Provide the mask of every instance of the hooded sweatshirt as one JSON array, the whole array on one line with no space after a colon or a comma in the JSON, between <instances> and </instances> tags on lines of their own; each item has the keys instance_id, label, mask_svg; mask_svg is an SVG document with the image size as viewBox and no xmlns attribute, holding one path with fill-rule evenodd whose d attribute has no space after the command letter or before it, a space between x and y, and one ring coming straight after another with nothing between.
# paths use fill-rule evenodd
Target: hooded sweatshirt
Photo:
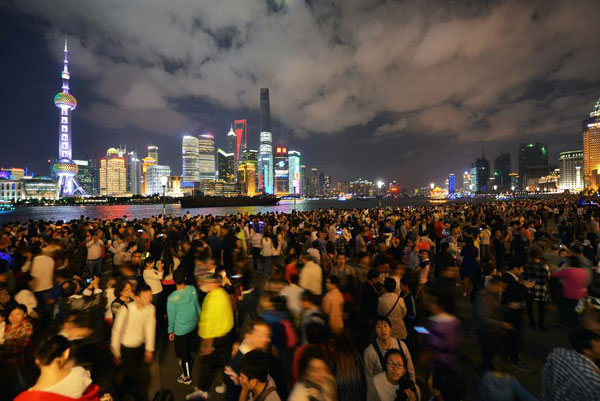
<instances>
[{"instance_id":1,"label":"hooded sweatshirt","mask_svg":"<svg viewBox=\"0 0 600 401\"><path fill-rule=\"evenodd\" d=\"M197 328L200 311L200 306L196 289L193 286L187 285L182 289L174 291L168 298L167 304L168 322L168 332L179 336L184 335L189 333Z\"/></svg>"}]
</instances>

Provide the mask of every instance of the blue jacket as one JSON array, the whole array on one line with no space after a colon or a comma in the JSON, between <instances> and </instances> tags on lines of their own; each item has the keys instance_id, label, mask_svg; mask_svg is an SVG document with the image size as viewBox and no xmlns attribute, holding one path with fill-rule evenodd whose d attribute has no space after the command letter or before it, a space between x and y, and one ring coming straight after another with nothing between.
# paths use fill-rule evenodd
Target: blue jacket
<instances>
[{"instance_id":1,"label":"blue jacket","mask_svg":"<svg viewBox=\"0 0 600 401\"><path fill-rule=\"evenodd\" d=\"M200 312L200 306L196 289L192 286L186 285L183 289L174 291L168 298L167 304L168 324L168 333L173 333L176 335L185 335L192 331L197 329Z\"/></svg>"}]
</instances>

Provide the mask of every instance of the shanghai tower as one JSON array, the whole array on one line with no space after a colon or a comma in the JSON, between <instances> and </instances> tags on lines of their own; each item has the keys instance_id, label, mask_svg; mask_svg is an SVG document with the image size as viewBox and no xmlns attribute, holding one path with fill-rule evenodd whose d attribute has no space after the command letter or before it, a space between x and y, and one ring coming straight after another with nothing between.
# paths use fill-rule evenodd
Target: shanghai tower
<instances>
[{"instance_id":1,"label":"shanghai tower","mask_svg":"<svg viewBox=\"0 0 600 401\"><path fill-rule=\"evenodd\" d=\"M269 88L260 88L260 142L258 162L259 174L259 187L261 191L266 194L274 194L273 179L273 164L272 137L270 111Z\"/></svg>"}]
</instances>

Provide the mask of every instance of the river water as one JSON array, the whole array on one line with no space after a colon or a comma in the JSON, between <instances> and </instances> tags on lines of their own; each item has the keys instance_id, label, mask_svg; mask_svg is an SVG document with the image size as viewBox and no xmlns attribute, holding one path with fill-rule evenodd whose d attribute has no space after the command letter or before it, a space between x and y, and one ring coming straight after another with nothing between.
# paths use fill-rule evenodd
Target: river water
<instances>
[{"instance_id":1,"label":"river water","mask_svg":"<svg viewBox=\"0 0 600 401\"><path fill-rule=\"evenodd\" d=\"M154 205L114 205L92 206L54 206L26 207L18 208L13 211L0 213L0 224L8 222L25 222L30 219L35 220L55 221L60 220L66 221L77 219L82 215L92 218L109 219L126 216L130 219L148 217L162 213L162 204ZM279 212L290 213L294 208L294 202L286 200L275 206L253 207L182 208L179 204L166 205L167 214L180 216L189 211L192 216L199 215L221 215L239 213L255 214L269 212ZM301 211L312 210L322 208L370 208L378 206L378 200L350 200L345 201L333 200L311 200L297 201L295 208ZM413 206L430 204L429 200L409 198L401 198L397 199L382 199L382 206Z\"/></svg>"}]
</instances>

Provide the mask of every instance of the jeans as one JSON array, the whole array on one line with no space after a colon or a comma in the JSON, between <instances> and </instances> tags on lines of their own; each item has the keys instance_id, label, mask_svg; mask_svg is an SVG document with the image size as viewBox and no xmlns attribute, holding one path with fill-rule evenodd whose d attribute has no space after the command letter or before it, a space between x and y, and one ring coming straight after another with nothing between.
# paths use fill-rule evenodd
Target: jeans
<instances>
[{"instance_id":1,"label":"jeans","mask_svg":"<svg viewBox=\"0 0 600 401\"><path fill-rule=\"evenodd\" d=\"M494 370L493 359L496 352L497 344L497 340L492 336L485 330L479 329L477 333L482 353L482 357L483 361L482 363L481 374L489 370L492 371Z\"/></svg>"},{"instance_id":2,"label":"jeans","mask_svg":"<svg viewBox=\"0 0 600 401\"><path fill-rule=\"evenodd\" d=\"M92 276L96 276L100 277L102 273L102 258L92 260L88 259L86 265L86 269L85 276L88 277Z\"/></svg>"},{"instance_id":3,"label":"jeans","mask_svg":"<svg viewBox=\"0 0 600 401\"><path fill-rule=\"evenodd\" d=\"M522 311L519 311L518 317L514 311L513 314L505 314L505 321L513 326L515 329L508 331L506 335L503 340L505 353L507 354L512 363L518 363L520 360L520 353L522 345L523 335L523 321L520 315Z\"/></svg>"}]
</instances>

